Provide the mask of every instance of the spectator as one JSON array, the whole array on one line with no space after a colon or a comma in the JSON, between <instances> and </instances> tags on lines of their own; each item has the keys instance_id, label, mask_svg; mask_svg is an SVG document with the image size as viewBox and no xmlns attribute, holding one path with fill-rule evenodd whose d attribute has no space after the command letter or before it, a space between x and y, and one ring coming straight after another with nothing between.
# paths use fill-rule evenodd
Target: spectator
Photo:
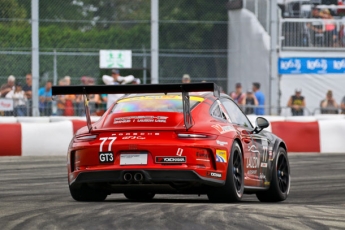
<instances>
[{"instance_id":1,"label":"spectator","mask_svg":"<svg viewBox=\"0 0 345 230\"><path fill-rule=\"evenodd\" d=\"M336 102L333 98L333 95L331 90L328 90L325 99L321 101L320 105L321 109L321 114L338 114L338 106Z\"/></svg>"},{"instance_id":2,"label":"spectator","mask_svg":"<svg viewBox=\"0 0 345 230\"><path fill-rule=\"evenodd\" d=\"M320 11L320 16L325 22L325 27L324 34L326 45L331 46L329 47L336 46L337 44L337 40L338 36L336 26L334 22L332 22L333 17L328 9L324 9Z\"/></svg>"},{"instance_id":3,"label":"spectator","mask_svg":"<svg viewBox=\"0 0 345 230\"><path fill-rule=\"evenodd\" d=\"M305 102L304 98L301 94L302 89L296 89L295 91L295 95L292 95L289 100L287 106L291 108L292 115L295 116L303 116L304 114Z\"/></svg>"},{"instance_id":4,"label":"spectator","mask_svg":"<svg viewBox=\"0 0 345 230\"><path fill-rule=\"evenodd\" d=\"M260 83L254 81L252 89L256 98L258 102L258 107L254 110L256 115L264 115L265 113L265 107L264 109L265 102L265 98L264 94L260 91Z\"/></svg>"},{"instance_id":5,"label":"spectator","mask_svg":"<svg viewBox=\"0 0 345 230\"><path fill-rule=\"evenodd\" d=\"M190 75L188 74L184 74L182 78L182 83L190 83L191 81Z\"/></svg>"},{"instance_id":6,"label":"spectator","mask_svg":"<svg viewBox=\"0 0 345 230\"><path fill-rule=\"evenodd\" d=\"M67 86L71 85L71 80L70 76L65 76L64 79L66 87Z\"/></svg>"},{"instance_id":7,"label":"spectator","mask_svg":"<svg viewBox=\"0 0 345 230\"><path fill-rule=\"evenodd\" d=\"M235 91L230 94L230 96L237 104L241 106L241 105L245 105L245 99L246 95L242 92L242 88L241 83L236 83L235 87Z\"/></svg>"},{"instance_id":8,"label":"spectator","mask_svg":"<svg viewBox=\"0 0 345 230\"><path fill-rule=\"evenodd\" d=\"M136 85L137 84L141 84L141 80L138 78L134 78L134 80L130 83Z\"/></svg>"},{"instance_id":9,"label":"spectator","mask_svg":"<svg viewBox=\"0 0 345 230\"><path fill-rule=\"evenodd\" d=\"M2 98L5 98L8 93L12 90L14 90L15 86L14 88L15 82L15 77L12 75L11 74L8 78L7 83L2 85L0 88L0 94Z\"/></svg>"},{"instance_id":10,"label":"spectator","mask_svg":"<svg viewBox=\"0 0 345 230\"><path fill-rule=\"evenodd\" d=\"M63 116L65 111L65 102L66 104L65 96L67 95L58 95L57 98L57 116ZM65 86L66 84L66 83L65 79L60 79L58 85L61 86Z\"/></svg>"},{"instance_id":11,"label":"spectator","mask_svg":"<svg viewBox=\"0 0 345 230\"><path fill-rule=\"evenodd\" d=\"M20 83L16 83L15 88L15 89L6 94L6 98L14 99L13 100L13 108L14 106L13 115L16 116L25 116L27 115L26 98L25 93L22 88L22 86Z\"/></svg>"},{"instance_id":12,"label":"spectator","mask_svg":"<svg viewBox=\"0 0 345 230\"><path fill-rule=\"evenodd\" d=\"M118 69L114 69L112 70L112 74L111 76L105 75L102 76L102 79L105 84L108 85L125 84L132 83L134 79L134 77L133 75L125 76L120 76L120 72ZM115 101L116 101L125 94L108 94L107 99L107 109L109 109Z\"/></svg>"},{"instance_id":13,"label":"spectator","mask_svg":"<svg viewBox=\"0 0 345 230\"><path fill-rule=\"evenodd\" d=\"M258 106L258 102L255 96L251 90L248 90L245 98L245 114L254 114L254 107Z\"/></svg>"},{"instance_id":14,"label":"spectator","mask_svg":"<svg viewBox=\"0 0 345 230\"><path fill-rule=\"evenodd\" d=\"M345 95L342 99L340 107L341 109L341 114L345 114Z\"/></svg>"},{"instance_id":15,"label":"spectator","mask_svg":"<svg viewBox=\"0 0 345 230\"><path fill-rule=\"evenodd\" d=\"M23 87L23 91L25 92L26 100L27 98L28 114L30 116L32 116L32 75L31 73L27 73L25 79L26 83Z\"/></svg>"},{"instance_id":16,"label":"spectator","mask_svg":"<svg viewBox=\"0 0 345 230\"><path fill-rule=\"evenodd\" d=\"M52 83L51 81L47 81L45 85L45 87L40 88L39 91L39 107L40 115L43 116L51 116L52 114Z\"/></svg>"}]
</instances>

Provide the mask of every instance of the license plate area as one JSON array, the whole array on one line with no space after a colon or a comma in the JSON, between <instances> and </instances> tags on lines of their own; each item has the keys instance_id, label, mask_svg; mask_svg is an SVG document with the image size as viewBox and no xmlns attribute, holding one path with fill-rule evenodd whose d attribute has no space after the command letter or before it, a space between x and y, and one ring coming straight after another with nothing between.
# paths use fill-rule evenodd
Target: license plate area
<instances>
[{"instance_id":1,"label":"license plate area","mask_svg":"<svg viewBox=\"0 0 345 230\"><path fill-rule=\"evenodd\" d=\"M147 165L148 158L148 154L145 152L126 152L120 154L120 165Z\"/></svg>"}]
</instances>

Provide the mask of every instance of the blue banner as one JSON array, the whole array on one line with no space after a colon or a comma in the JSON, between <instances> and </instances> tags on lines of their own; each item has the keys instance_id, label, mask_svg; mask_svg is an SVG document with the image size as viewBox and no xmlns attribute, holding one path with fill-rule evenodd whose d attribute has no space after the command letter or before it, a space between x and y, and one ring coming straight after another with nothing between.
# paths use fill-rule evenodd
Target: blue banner
<instances>
[{"instance_id":1,"label":"blue banner","mask_svg":"<svg viewBox=\"0 0 345 230\"><path fill-rule=\"evenodd\" d=\"M340 74L345 73L345 58L306 58L279 58L278 63L278 73L281 74Z\"/></svg>"}]
</instances>

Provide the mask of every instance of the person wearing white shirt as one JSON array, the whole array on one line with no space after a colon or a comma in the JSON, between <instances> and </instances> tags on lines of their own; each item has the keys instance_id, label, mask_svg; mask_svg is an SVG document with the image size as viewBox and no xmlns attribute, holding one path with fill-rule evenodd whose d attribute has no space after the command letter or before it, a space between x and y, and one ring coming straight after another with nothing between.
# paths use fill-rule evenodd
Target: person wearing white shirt
<instances>
[{"instance_id":1,"label":"person wearing white shirt","mask_svg":"<svg viewBox=\"0 0 345 230\"><path fill-rule=\"evenodd\" d=\"M135 79L133 75L124 76L120 76L120 73L118 69L114 69L112 70L112 74L111 76L107 75L103 75L102 78L103 82L107 85L126 84L132 83L134 80ZM124 95L125 94L108 94L107 99L107 109L109 109L115 101L116 101Z\"/></svg>"},{"instance_id":2,"label":"person wearing white shirt","mask_svg":"<svg viewBox=\"0 0 345 230\"><path fill-rule=\"evenodd\" d=\"M11 99L13 99L14 115L15 116L26 116L27 112L26 101L27 100L25 94L26 93L22 90L22 86L19 82L15 85L15 89L7 93L5 97Z\"/></svg>"}]
</instances>

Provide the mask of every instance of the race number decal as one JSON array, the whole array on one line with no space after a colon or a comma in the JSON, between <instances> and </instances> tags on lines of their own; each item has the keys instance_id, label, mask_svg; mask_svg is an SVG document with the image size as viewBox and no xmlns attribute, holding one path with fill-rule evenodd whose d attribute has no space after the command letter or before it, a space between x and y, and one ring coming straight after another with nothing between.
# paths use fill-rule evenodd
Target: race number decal
<instances>
[{"instance_id":1,"label":"race number decal","mask_svg":"<svg viewBox=\"0 0 345 230\"><path fill-rule=\"evenodd\" d=\"M111 140L110 141L108 145L108 152L112 151L112 145L113 143L116 139L116 137L106 137L98 139L103 141L102 142L100 145L100 147L99 152L103 152L103 146L107 140Z\"/></svg>"}]
</instances>

